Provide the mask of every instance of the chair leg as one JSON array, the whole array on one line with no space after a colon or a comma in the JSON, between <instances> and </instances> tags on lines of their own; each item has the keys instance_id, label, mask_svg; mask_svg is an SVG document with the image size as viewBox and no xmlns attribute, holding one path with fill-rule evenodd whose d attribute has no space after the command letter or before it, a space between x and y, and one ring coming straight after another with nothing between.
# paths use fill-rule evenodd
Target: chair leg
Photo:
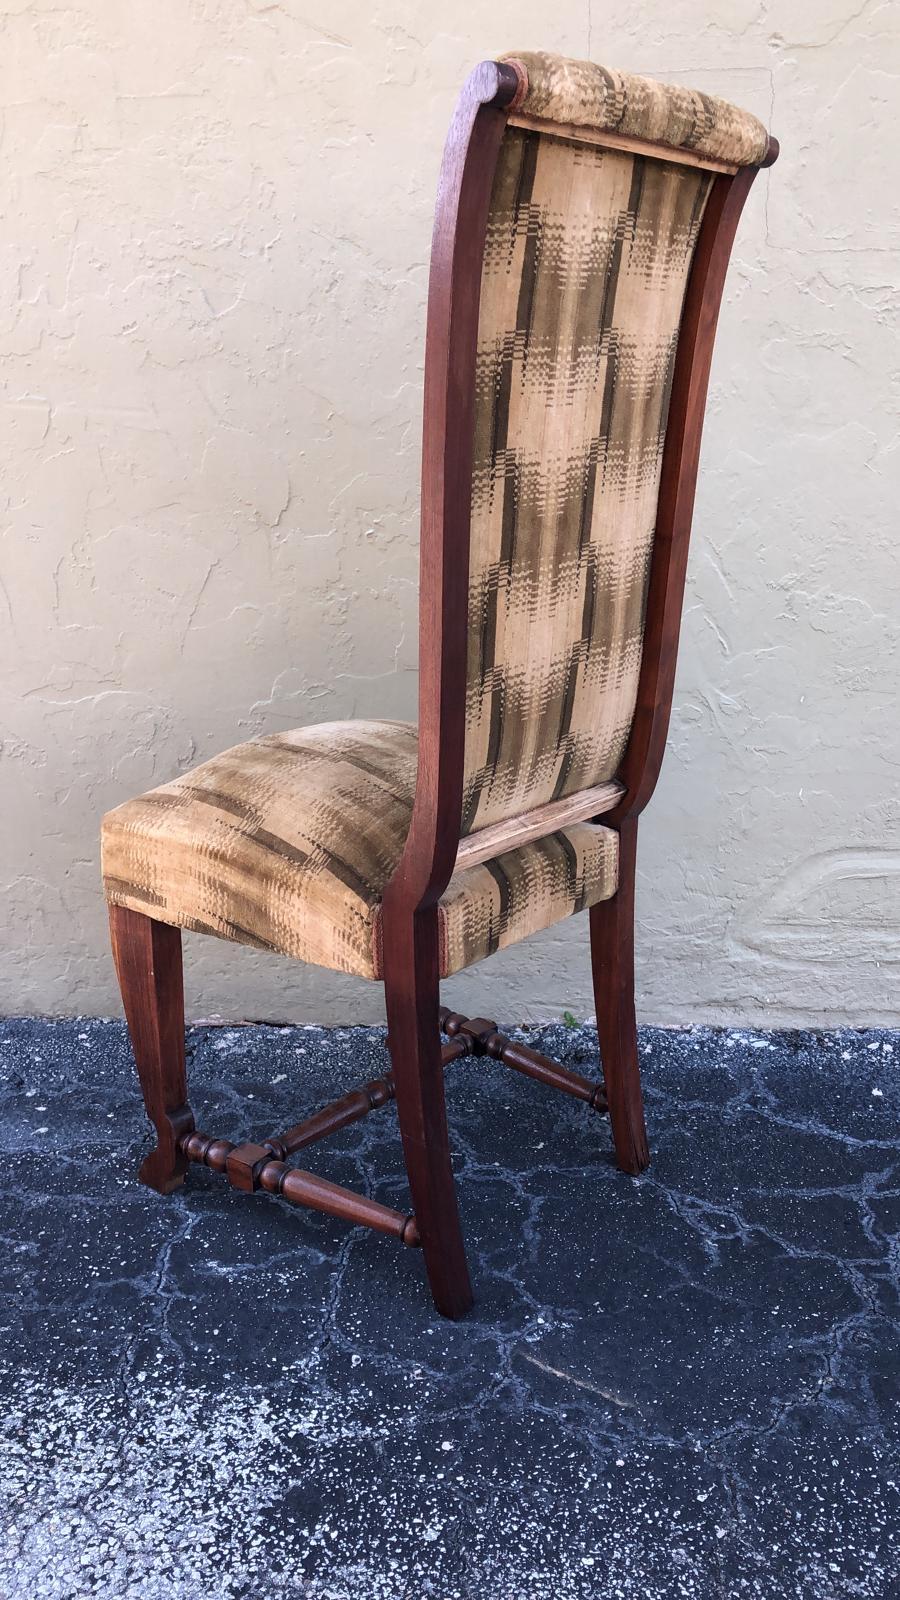
<instances>
[{"instance_id":1,"label":"chair leg","mask_svg":"<svg viewBox=\"0 0 900 1600\"><path fill-rule=\"evenodd\" d=\"M140 1165L139 1180L162 1194L171 1193L182 1184L189 1163L178 1148L177 1139L194 1128L193 1117L187 1102L181 931L131 910L111 904L109 911L112 949L130 1037L147 1114L157 1130L157 1146Z\"/></svg>"},{"instance_id":2,"label":"chair leg","mask_svg":"<svg viewBox=\"0 0 900 1600\"><path fill-rule=\"evenodd\" d=\"M634 993L634 898L637 833L637 818L626 818L620 829L619 881L617 892L611 899L594 905L590 911L591 957L599 1045L617 1164L621 1170L636 1175L649 1166L649 1158L638 1059Z\"/></svg>"},{"instance_id":3,"label":"chair leg","mask_svg":"<svg viewBox=\"0 0 900 1600\"><path fill-rule=\"evenodd\" d=\"M408 1178L431 1291L439 1313L454 1320L469 1311L473 1298L461 1230L447 1129L439 1023L439 983L437 917L435 909L397 920L384 917L385 987L389 1046L396 1089L396 1101Z\"/></svg>"}]
</instances>

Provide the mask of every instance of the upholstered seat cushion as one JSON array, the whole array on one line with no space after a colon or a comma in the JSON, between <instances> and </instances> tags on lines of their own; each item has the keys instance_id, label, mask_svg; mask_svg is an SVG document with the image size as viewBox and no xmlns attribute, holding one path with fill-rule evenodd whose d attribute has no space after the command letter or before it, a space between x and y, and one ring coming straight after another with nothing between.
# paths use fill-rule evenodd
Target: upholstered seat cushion
<instances>
[{"instance_id":1,"label":"upholstered seat cushion","mask_svg":"<svg viewBox=\"0 0 900 1600\"><path fill-rule=\"evenodd\" d=\"M416 727L396 722L359 721L316 725L242 744L107 814L102 829L103 876L107 899L159 920L378 980L383 975L379 901L399 858L409 829L417 764ZM454 874L439 907L442 975L447 975L616 892L618 858L616 832L599 824L578 823Z\"/></svg>"}]
</instances>

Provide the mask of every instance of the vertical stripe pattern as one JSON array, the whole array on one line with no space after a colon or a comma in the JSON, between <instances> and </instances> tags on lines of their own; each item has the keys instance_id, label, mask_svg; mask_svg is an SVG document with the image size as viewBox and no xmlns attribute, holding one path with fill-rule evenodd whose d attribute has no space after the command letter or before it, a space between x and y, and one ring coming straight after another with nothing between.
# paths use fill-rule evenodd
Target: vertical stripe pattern
<instances>
[{"instance_id":1,"label":"vertical stripe pattern","mask_svg":"<svg viewBox=\"0 0 900 1600\"><path fill-rule=\"evenodd\" d=\"M672 371L686 284L711 178L708 172L510 126L504 137L491 202L482 281L478 342L470 571L464 833L614 777L626 743L636 700L648 573Z\"/></svg>"},{"instance_id":2,"label":"vertical stripe pattern","mask_svg":"<svg viewBox=\"0 0 900 1600\"><path fill-rule=\"evenodd\" d=\"M439 904L441 976L452 974L597 902L611 897L616 891L618 864L618 835L615 830L596 824L581 822L454 875Z\"/></svg>"}]
</instances>

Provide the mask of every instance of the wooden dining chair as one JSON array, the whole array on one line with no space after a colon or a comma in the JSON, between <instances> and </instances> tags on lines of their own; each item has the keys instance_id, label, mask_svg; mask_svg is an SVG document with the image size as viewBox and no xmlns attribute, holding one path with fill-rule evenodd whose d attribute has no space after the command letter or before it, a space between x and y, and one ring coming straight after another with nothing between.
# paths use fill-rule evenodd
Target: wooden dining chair
<instances>
[{"instance_id":1,"label":"wooden dining chair","mask_svg":"<svg viewBox=\"0 0 900 1600\"><path fill-rule=\"evenodd\" d=\"M464 84L443 155L433 239L426 334L421 530L419 723L330 722L243 743L106 815L102 828L103 870L116 966L145 1105L158 1139L139 1176L163 1194L182 1184L189 1162L204 1163L242 1191L260 1190L370 1226L422 1250L434 1301L443 1315L459 1317L472 1303L449 1147L442 1071L457 1057L484 1054L609 1115L618 1166L638 1174L649 1162L637 1054L632 968L637 820L656 783L667 735L705 400L720 300L739 215L757 171L775 160L778 146L754 117L712 96L541 53L482 62ZM285 1131L238 1145L196 1130L187 1095L180 929L187 928L384 983L392 1071ZM492 1019L463 1017L440 1007L439 980L588 907L603 1084L591 1082L501 1034ZM305 1145L395 1099L413 1209L406 1214L299 1169L291 1160Z\"/></svg>"}]
</instances>

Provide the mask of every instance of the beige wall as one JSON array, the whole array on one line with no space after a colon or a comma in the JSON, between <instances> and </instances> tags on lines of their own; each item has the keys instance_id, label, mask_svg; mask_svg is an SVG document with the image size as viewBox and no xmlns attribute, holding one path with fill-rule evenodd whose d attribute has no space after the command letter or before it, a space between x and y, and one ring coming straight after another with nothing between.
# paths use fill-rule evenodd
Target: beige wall
<instances>
[{"instance_id":1,"label":"beige wall","mask_svg":"<svg viewBox=\"0 0 900 1600\"><path fill-rule=\"evenodd\" d=\"M771 1024L897 1021L900 906L897 239L899 8L856 0L654 0L620 4L382 0L0 0L4 211L0 307L5 453L0 612L5 616L0 717L5 911L0 1010L71 1013L116 1011L97 868L97 822L105 808L246 736L339 716L415 716L417 483L423 319L430 218L441 143L458 85L475 60L509 47L555 49L719 91L758 113L782 139L782 162L757 184L737 245L714 372L672 735L661 786L644 824L640 862L640 1009L645 1021L732 1020ZM381 1020L379 988L194 937L187 941L189 1006L194 1015ZM450 1001L514 1018L591 1012L584 918L447 985Z\"/></svg>"}]
</instances>

